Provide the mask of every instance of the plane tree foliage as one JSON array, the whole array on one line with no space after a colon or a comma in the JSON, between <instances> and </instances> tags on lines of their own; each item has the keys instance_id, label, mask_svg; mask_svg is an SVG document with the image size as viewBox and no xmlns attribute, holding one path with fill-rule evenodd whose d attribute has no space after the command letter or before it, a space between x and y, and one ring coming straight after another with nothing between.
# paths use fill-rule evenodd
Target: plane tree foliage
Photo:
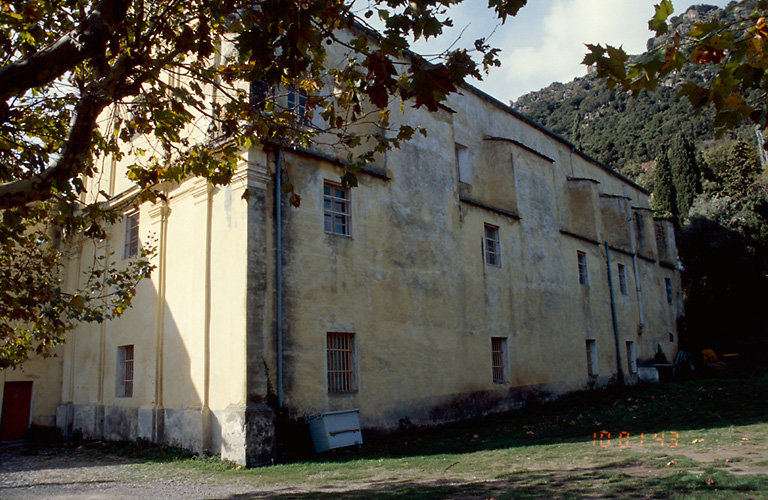
<instances>
[{"instance_id":1,"label":"plane tree foliage","mask_svg":"<svg viewBox=\"0 0 768 500\"><path fill-rule=\"evenodd\" d=\"M130 304L139 281L152 273L153 244L144 242L142 253L126 265L108 254L85 266L77 289L67 290L61 273L70 249L99 244L110 225L119 221L126 208L145 202L163 202L162 184L199 176L214 184L228 184L242 150L255 146L269 148L303 146L322 140L358 155L349 156L340 181L354 187L357 172L376 155L423 131L411 126L390 127L388 108L415 107L432 111L469 76L480 78L489 67L499 65L498 51L480 38L468 49L453 49L426 59L408 51L410 41L438 36L452 22L445 9L463 0L223 0L14 0L0 4L0 323L0 368L18 365L34 352L47 355L79 321L102 321L119 316ZM128 162L128 176L137 187L128 200L100 191L97 199L84 201L85 183L96 174L98 164L108 158ZM501 23L524 6L527 0L487 0ZM281 104L276 94L290 88L307 96L301 112ZM370 123L382 131L367 149L362 149L361 123ZM343 47L347 64L328 68L329 47ZM194 143L189 138L201 116L207 119L206 140ZM301 200L288 184L286 195L294 205ZM383 28L377 35L368 23L375 17ZM226 58L222 48L231 45L236 49ZM135 144L152 144L141 151ZM255 82L255 94L246 82Z\"/></svg>"}]
</instances>

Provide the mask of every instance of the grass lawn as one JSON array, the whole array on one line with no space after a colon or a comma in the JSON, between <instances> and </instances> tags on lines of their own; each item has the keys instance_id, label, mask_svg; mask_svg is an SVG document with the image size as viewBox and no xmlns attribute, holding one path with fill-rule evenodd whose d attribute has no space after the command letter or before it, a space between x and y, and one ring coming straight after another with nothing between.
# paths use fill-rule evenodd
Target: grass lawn
<instances>
[{"instance_id":1,"label":"grass lawn","mask_svg":"<svg viewBox=\"0 0 768 500\"><path fill-rule=\"evenodd\" d=\"M369 436L361 449L338 450L307 459L250 470L241 469L216 459L179 456L157 448L139 449L134 445L104 445L106 451L137 459L157 461L159 466L188 468L190 474L211 474L253 486L272 495L296 498L368 497L372 495L396 498L580 498L584 497L683 498L768 498L768 373L740 377L677 382L669 384L573 394L559 400L520 411L494 415L430 429L410 429L387 436Z\"/></svg>"}]
</instances>

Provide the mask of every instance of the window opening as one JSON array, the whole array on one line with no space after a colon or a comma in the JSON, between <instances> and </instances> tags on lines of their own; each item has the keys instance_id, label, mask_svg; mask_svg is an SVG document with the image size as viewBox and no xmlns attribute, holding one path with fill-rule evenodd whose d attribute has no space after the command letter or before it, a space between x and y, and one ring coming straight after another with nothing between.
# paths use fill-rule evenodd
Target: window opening
<instances>
[{"instance_id":1,"label":"window opening","mask_svg":"<svg viewBox=\"0 0 768 500\"><path fill-rule=\"evenodd\" d=\"M498 227L487 224L484 225L485 256L486 264L493 266L500 267L501 265L501 253L499 231Z\"/></svg>"},{"instance_id":2,"label":"window opening","mask_svg":"<svg viewBox=\"0 0 768 500\"><path fill-rule=\"evenodd\" d=\"M324 185L324 228L326 233L351 236L351 202L349 190L344 189L340 186L327 182Z\"/></svg>"},{"instance_id":3,"label":"window opening","mask_svg":"<svg viewBox=\"0 0 768 500\"><path fill-rule=\"evenodd\" d=\"M578 269L579 285L589 286L589 280L587 262L587 257L585 253L581 251L577 252Z\"/></svg>"},{"instance_id":4,"label":"window opening","mask_svg":"<svg viewBox=\"0 0 768 500\"><path fill-rule=\"evenodd\" d=\"M133 391L134 355L134 345L125 345L117 347L117 380L116 397L132 397Z\"/></svg>"},{"instance_id":5,"label":"window opening","mask_svg":"<svg viewBox=\"0 0 768 500\"><path fill-rule=\"evenodd\" d=\"M346 393L354 391L356 382L354 368L354 333L349 333L329 332L327 335L327 365L328 391L331 393Z\"/></svg>"}]
</instances>

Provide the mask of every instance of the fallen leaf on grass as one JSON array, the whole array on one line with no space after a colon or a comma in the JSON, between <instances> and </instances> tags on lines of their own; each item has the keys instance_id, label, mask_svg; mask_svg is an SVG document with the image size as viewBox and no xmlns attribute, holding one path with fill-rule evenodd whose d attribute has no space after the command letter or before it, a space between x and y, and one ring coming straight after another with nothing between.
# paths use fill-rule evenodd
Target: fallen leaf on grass
<instances>
[{"instance_id":1,"label":"fallen leaf on grass","mask_svg":"<svg viewBox=\"0 0 768 500\"><path fill-rule=\"evenodd\" d=\"M677 459L674 459L672 460L665 465L668 467L670 467L674 465L677 465L678 461Z\"/></svg>"},{"instance_id":2,"label":"fallen leaf on grass","mask_svg":"<svg viewBox=\"0 0 768 500\"><path fill-rule=\"evenodd\" d=\"M690 443L695 444L699 443L704 441L703 440L703 439L695 439Z\"/></svg>"},{"instance_id":3,"label":"fallen leaf on grass","mask_svg":"<svg viewBox=\"0 0 768 500\"><path fill-rule=\"evenodd\" d=\"M715 482L712 478L708 477L705 479L705 483L709 486L713 486Z\"/></svg>"},{"instance_id":4,"label":"fallen leaf on grass","mask_svg":"<svg viewBox=\"0 0 768 500\"><path fill-rule=\"evenodd\" d=\"M741 438L741 441L750 441L750 438Z\"/></svg>"}]
</instances>

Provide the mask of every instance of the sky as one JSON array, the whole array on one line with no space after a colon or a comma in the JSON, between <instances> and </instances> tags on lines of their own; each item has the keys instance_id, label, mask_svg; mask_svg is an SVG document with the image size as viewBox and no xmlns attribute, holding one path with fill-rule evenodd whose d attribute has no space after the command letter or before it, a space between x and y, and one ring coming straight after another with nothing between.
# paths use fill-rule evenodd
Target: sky
<instances>
[{"instance_id":1,"label":"sky","mask_svg":"<svg viewBox=\"0 0 768 500\"><path fill-rule=\"evenodd\" d=\"M586 67L580 64L586 52L585 43L621 45L627 53L636 54L644 51L646 42L652 35L646 23L654 15L654 4L660 0L528 0L528 4L516 16L500 26L487 6L487 0L466 0L448 12L455 26L446 31L441 38L427 42L419 41L411 47L418 53L426 54L438 53L462 36L455 47L471 47L476 38L490 35L490 45L501 49L501 68L494 68L481 82L475 81L470 82L503 102L516 99L523 94L543 88L556 81L565 83L586 73ZM689 1L673 0L676 15L682 14L690 5L703 3L724 7L730 0Z\"/></svg>"}]
</instances>

